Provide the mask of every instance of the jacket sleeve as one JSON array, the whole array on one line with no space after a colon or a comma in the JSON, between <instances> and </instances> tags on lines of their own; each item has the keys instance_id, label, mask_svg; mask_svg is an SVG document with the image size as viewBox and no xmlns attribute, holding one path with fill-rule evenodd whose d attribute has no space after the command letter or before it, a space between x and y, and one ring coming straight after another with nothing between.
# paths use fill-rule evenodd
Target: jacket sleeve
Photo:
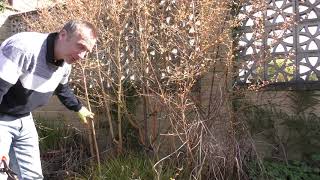
<instances>
[{"instance_id":1,"label":"jacket sleeve","mask_svg":"<svg viewBox=\"0 0 320 180\"><path fill-rule=\"evenodd\" d=\"M14 46L10 40L4 41L0 48L0 105L1 103L4 95L7 93L11 86L13 86L17 81L23 72L25 72L27 68L30 64L31 63L26 60L28 59L23 51L15 47Z\"/></svg>"},{"instance_id":2,"label":"jacket sleeve","mask_svg":"<svg viewBox=\"0 0 320 180\"><path fill-rule=\"evenodd\" d=\"M76 111L77 112L81 109L82 105L82 104L74 94L72 90L70 88L68 84L69 83L62 84L60 83L57 88L56 87L55 93L58 97L62 104L63 104L70 110Z\"/></svg>"}]
</instances>

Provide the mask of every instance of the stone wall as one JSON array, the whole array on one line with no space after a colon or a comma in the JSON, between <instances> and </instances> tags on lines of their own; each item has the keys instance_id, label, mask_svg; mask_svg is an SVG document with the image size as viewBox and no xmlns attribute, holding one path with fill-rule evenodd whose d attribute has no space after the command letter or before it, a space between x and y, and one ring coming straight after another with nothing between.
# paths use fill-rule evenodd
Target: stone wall
<instances>
[{"instance_id":1,"label":"stone wall","mask_svg":"<svg viewBox=\"0 0 320 180\"><path fill-rule=\"evenodd\" d=\"M11 24L9 19L8 18L9 16L14 14L15 12L11 10L6 9L1 13L0 14L0 43L2 42L8 37L12 34L11 31Z\"/></svg>"}]
</instances>

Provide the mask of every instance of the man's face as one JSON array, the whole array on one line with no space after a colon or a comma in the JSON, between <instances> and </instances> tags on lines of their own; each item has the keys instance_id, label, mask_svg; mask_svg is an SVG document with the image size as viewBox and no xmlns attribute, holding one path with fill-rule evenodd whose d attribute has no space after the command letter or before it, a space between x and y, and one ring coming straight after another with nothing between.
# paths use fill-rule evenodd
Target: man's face
<instances>
[{"instance_id":1,"label":"man's face","mask_svg":"<svg viewBox=\"0 0 320 180\"><path fill-rule=\"evenodd\" d=\"M93 37L92 34L91 30L88 28L82 27L84 28L80 28L72 34L68 34L65 30L60 34L60 37L62 41L62 47L63 45L62 52L62 57L65 61L66 63L71 64L76 62L79 60L84 58L88 52L91 52L96 42L96 38Z\"/></svg>"}]
</instances>

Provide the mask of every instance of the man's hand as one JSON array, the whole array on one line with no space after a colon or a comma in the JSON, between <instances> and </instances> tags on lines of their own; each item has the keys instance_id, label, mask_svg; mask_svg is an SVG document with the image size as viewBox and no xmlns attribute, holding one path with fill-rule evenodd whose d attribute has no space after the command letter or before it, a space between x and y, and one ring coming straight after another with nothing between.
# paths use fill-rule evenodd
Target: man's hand
<instances>
[{"instance_id":1,"label":"man's hand","mask_svg":"<svg viewBox=\"0 0 320 180\"><path fill-rule=\"evenodd\" d=\"M94 113L90 112L86 107L82 106L82 107L77 113L81 120L81 122L85 123L86 125L87 123L87 118L92 118L94 117Z\"/></svg>"}]
</instances>

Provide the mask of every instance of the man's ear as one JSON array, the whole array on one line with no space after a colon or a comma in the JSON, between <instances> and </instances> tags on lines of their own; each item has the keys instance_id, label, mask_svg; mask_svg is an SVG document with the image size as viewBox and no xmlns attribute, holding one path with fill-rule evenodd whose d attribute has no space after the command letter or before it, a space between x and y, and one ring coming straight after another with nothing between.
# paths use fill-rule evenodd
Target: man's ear
<instances>
[{"instance_id":1,"label":"man's ear","mask_svg":"<svg viewBox=\"0 0 320 180\"><path fill-rule=\"evenodd\" d=\"M60 40L67 39L67 31L64 29L62 29L59 33L59 38Z\"/></svg>"}]
</instances>

